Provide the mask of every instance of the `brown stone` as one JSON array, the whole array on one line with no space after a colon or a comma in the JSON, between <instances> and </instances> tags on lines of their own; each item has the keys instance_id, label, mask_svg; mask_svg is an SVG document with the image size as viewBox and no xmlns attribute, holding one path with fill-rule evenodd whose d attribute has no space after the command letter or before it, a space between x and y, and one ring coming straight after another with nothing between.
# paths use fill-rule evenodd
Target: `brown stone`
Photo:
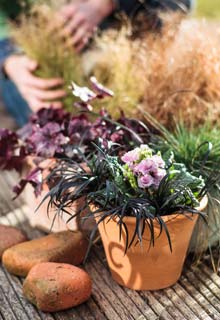
<instances>
[{"instance_id":1,"label":"brown stone","mask_svg":"<svg viewBox=\"0 0 220 320\"><path fill-rule=\"evenodd\" d=\"M33 266L39 263L44 262L54 262L67 263L75 265L81 264L84 258L88 245L88 241L84 237L82 233L78 231L76 232L66 231L57 233L51 234L47 236L20 244L13 247L5 251L2 258L3 263L7 270L11 273L20 276L26 276Z\"/></svg>"},{"instance_id":2,"label":"brown stone","mask_svg":"<svg viewBox=\"0 0 220 320\"><path fill-rule=\"evenodd\" d=\"M67 309L78 305L86 301L90 297L92 289L92 283L88 274L83 270L77 267L68 264L50 263L40 263L32 268L25 281L23 287L24 296L39 309L45 312L54 312Z\"/></svg>"},{"instance_id":3,"label":"brown stone","mask_svg":"<svg viewBox=\"0 0 220 320\"><path fill-rule=\"evenodd\" d=\"M20 230L14 227L7 226L3 225L0 225L0 262L4 251L13 246L22 242L27 241L27 238L25 234Z\"/></svg>"}]
</instances>

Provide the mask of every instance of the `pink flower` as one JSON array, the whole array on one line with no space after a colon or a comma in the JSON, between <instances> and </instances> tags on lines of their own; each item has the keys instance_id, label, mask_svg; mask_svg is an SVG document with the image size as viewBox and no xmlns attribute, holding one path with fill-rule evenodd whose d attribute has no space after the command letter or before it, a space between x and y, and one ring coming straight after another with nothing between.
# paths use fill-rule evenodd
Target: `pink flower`
<instances>
[{"instance_id":1,"label":"pink flower","mask_svg":"<svg viewBox=\"0 0 220 320\"><path fill-rule=\"evenodd\" d=\"M153 155L151 159L155 162L153 163L156 163L159 168L165 168L165 163L162 158L162 157L157 155Z\"/></svg>"},{"instance_id":2,"label":"pink flower","mask_svg":"<svg viewBox=\"0 0 220 320\"><path fill-rule=\"evenodd\" d=\"M158 170L154 177L154 184L157 188L158 187L161 181L164 177L166 174L166 170L164 169L158 169Z\"/></svg>"},{"instance_id":3,"label":"pink flower","mask_svg":"<svg viewBox=\"0 0 220 320\"><path fill-rule=\"evenodd\" d=\"M122 157L122 161L126 163L129 169L130 170L129 175L133 175L132 176L137 182L139 187L144 189L152 187L157 188L163 178L166 174L165 165L164 161L160 155L152 155L153 151L146 145L141 145L140 147L128 152Z\"/></svg>"},{"instance_id":4,"label":"pink flower","mask_svg":"<svg viewBox=\"0 0 220 320\"><path fill-rule=\"evenodd\" d=\"M150 172L151 171L155 171L157 170L157 166L152 159L153 158L148 158L150 159L143 160L138 164L134 167L134 172L138 174L141 173L143 175L144 175Z\"/></svg>"},{"instance_id":5,"label":"pink flower","mask_svg":"<svg viewBox=\"0 0 220 320\"><path fill-rule=\"evenodd\" d=\"M149 175L144 175L146 176L139 177L138 180L138 185L139 187L144 189L147 188L148 188L154 184L154 179L153 177Z\"/></svg>"},{"instance_id":6,"label":"pink flower","mask_svg":"<svg viewBox=\"0 0 220 320\"><path fill-rule=\"evenodd\" d=\"M135 148L134 150L128 152L121 158L123 162L129 165L129 164L133 164L133 162L137 161L139 158L139 148Z\"/></svg>"}]
</instances>

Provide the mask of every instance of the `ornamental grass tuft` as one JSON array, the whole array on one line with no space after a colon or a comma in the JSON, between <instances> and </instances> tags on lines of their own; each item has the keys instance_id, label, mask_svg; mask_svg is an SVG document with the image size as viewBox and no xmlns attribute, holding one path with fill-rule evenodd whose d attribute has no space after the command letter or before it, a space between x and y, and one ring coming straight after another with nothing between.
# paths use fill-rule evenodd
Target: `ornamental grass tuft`
<instances>
[{"instance_id":1,"label":"ornamental grass tuft","mask_svg":"<svg viewBox=\"0 0 220 320\"><path fill-rule=\"evenodd\" d=\"M213 32L205 21L195 21L191 19L183 19L179 16L174 15L172 19L171 15L163 17L164 25L162 31L155 33L146 33L141 39L131 40L129 31L125 28L118 32L109 32L97 40L97 45L101 52L94 70L98 79L116 93L115 100L109 101L108 111L114 114L116 110L115 106L121 107L128 115L136 115L140 117L140 110L146 111L167 127L172 127L174 118L182 121L188 125L195 124L202 124L208 119L215 123L220 119L220 37L217 32ZM136 109L139 104L140 109Z\"/></svg>"}]
</instances>

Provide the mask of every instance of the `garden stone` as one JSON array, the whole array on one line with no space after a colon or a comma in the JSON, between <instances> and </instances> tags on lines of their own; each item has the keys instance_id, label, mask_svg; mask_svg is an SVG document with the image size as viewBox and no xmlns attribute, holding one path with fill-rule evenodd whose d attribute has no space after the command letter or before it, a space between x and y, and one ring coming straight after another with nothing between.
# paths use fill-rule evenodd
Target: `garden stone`
<instances>
[{"instance_id":1,"label":"garden stone","mask_svg":"<svg viewBox=\"0 0 220 320\"><path fill-rule=\"evenodd\" d=\"M25 234L20 230L14 227L7 226L3 225L0 225L0 261L5 250L13 246L22 242L27 241L27 238Z\"/></svg>"},{"instance_id":2,"label":"garden stone","mask_svg":"<svg viewBox=\"0 0 220 320\"><path fill-rule=\"evenodd\" d=\"M6 269L12 274L25 277L31 269L35 265L42 262L54 262L67 263L75 265L81 264L83 260L88 247L88 243L81 232L64 231L57 233L51 234L47 236L20 244L13 247L5 251L2 258L3 263Z\"/></svg>"},{"instance_id":3,"label":"garden stone","mask_svg":"<svg viewBox=\"0 0 220 320\"><path fill-rule=\"evenodd\" d=\"M86 301L90 297L92 289L92 283L88 274L83 270L77 267L68 264L52 263L41 263L34 266L29 273L23 285L23 292L26 298L39 309L45 312L54 312L67 309L78 305Z\"/></svg>"}]
</instances>

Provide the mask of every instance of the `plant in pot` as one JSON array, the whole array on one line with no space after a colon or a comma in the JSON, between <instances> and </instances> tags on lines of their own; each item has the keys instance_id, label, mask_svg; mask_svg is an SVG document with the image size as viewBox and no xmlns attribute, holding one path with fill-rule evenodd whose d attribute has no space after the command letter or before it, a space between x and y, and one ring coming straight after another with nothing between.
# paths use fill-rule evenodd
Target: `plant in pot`
<instances>
[{"instance_id":1,"label":"plant in pot","mask_svg":"<svg viewBox=\"0 0 220 320\"><path fill-rule=\"evenodd\" d=\"M56 219L56 214L55 210L51 208L50 212L47 216L47 204L45 203L37 214L34 212L43 198L54 183L53 179L47 180L43 179L53 168L63 158L74 160L82 165L85 161L84 158L88 155L96 152L92 141L96 141L101 136L115 143L119 143L123 145L125 150L148 141L149 137L148 129L142 123L135 120L126 118L123 113L115 122L103 108L98 115L89 111L92 107L88 104L97 100L112 96L113 93L98 83L94 77L91 81L92 90L80 87L74 84L72 86L73 93L80 101L76 103L76 107L80 107L78 116L61 109L42 109L31 116L28 124L16 132L13 132L3 128L0 132L0 165L1 169L11 170L14 169L21 173L22 177L20 181L14 189L16 196L21 195L25 190L25 198L30 209L28 217L32 226L41 228L45 231L53 230L58 231L68 228L75 229L79 227L75 220L72 220L70 224L66 225L69 216L64 212ZM83 198L72 206L72 214L76 211L78 207L83 204ZM34 193L31 187L31 185L34 189Z\"/></svg>"},{"instance_id":2,"label":"plant in pot","mask_svg":"<svg viewBox=\"0 0 220 320\"><path fill-rule=\"evenodd\" d=\"M86 170L76 162L64 160L51 173L54 179L58 176L62 176L58 183L53 187L44 199L49 201L49 206L56 206L58 211L65 208L67 212L70 206L82 196L86 197L85 206L69 219L81 214L85 207L90 210L81 219L95 217L96 224L90 236L91 244L98 227L100 232L107 259L113 278L121 285L137 290L152 290L161 289L173 285L180 277L192 233L199 215L205 219L203 211L207 204L206 192L207 188L202 177L193 176L186 168L183 163L176 163L172 153L161 154L155 151L145 144L141 145L126 153L118 151L118 155L112 154L111 149L112 142L100 141L104 147L97 146L98 152L87 163L89 170Z\"/></svg>"}]
</instances>

